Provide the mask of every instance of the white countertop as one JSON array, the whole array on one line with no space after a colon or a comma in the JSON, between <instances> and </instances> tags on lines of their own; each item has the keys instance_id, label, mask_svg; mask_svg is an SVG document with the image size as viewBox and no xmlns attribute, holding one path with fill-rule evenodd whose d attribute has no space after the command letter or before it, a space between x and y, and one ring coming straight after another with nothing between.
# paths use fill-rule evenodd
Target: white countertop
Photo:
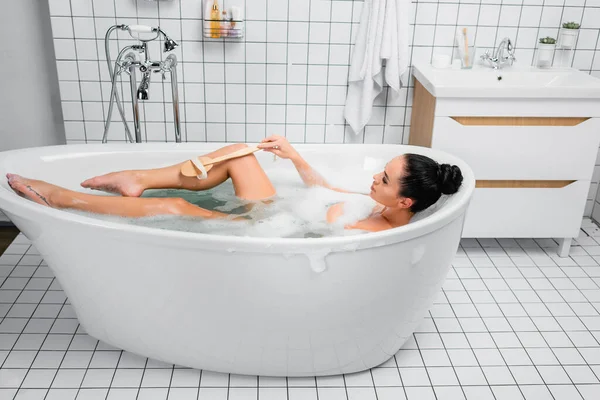
<instances>
[{"instance_id":1,"label":"white countertop","mask_svg":"<svg viewBox=\"0 0 600 400\"><path fill-rule=\"evenodd\" d=\"M516 63L512 66L506 66L498 71L502 78L498 81L497 72L490 67L482 65L476 65L471 69L463 69L454 66L447 68L436 68L428 63L414 63L413 68L413 74L434 97L529 98L557 98L600 99L600 79L573 68L557 68L541 69L529 66L520 66Z\"/></svg>"}]
</instances>

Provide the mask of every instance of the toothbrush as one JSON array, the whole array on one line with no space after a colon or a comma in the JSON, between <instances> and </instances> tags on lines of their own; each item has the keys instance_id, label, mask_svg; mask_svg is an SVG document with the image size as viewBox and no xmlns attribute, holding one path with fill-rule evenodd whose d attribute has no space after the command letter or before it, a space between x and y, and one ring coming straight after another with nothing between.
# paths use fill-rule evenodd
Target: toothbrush
<instances>
[{"instance_id":1,"label":"toothbrush","mask_svg":"<svg viewBox=\"0 0 600 400\"><path fill-rule=\"evenodd\" d=\"M465 49L464 48L465 56L465 65L468 66L469 66L469 61L468 44L467 27L463 28L464 43Z\"/></svg>"}]
</instances>

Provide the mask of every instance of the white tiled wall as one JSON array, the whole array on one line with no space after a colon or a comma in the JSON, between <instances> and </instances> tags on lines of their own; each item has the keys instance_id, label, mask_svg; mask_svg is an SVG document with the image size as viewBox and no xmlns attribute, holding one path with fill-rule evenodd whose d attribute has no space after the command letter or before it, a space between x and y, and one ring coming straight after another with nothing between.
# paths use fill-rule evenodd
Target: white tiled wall
<instances>
[{"instance_id":1,"label":"white tiled wall","mask_svg":"<svg viewBox=\"0 0 600 400\"><path fill-rule=\"evenodd\" d=\"M406 88L397 99L385 90L377 100L372 119L363 132L354 136L342 117L352 45L359 23L363 1L354 0L245 0L246 36L242 41L202 40L202 0L49 0L68 143L93 142L101 141L110 92L110 87L104 51L104 35L108 27L117 23L159 25L180 44L175 53L180 61L178 69L182 120L182 137L184 141L256 141L271 133L285 134L292 142L324 142L407 143L411 111L412 88ZM600 59L598 45L600 26L600 0L419 0L413 2L411 20L412 60L430 60L433 53L452 53L454 32L459 27L467 26L475 35L475 43L482 51L493 46L507 35L514 41L518 62L531 64L537 39L548 35L556 37L561 21L579 21L582 25L572 66L600 77ZM156 74L150 88L150 99L142 107L142 136L149 141L174 141L169 80L162 86ZM115 111L108 140L125 140L124 130ZM586 210L586 216L591 215L600 175L599 161ZM119 33L119 39L110 43L113 60L118 50L131 41L126 33ZM159 43L150 50L153 58L161 57ZM125 103L128 119L132 127L130 104ZM125 84L121 92L126 101L129 97Z\"/></svg>"}]
</instances>

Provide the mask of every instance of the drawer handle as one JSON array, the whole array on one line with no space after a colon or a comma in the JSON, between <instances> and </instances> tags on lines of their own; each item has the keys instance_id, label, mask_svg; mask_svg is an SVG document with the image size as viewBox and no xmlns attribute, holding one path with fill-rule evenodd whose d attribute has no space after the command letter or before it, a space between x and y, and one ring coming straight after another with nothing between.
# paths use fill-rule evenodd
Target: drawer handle
<instances>
[{"instance_id":1,"label":"drawer handle","mask_svg":"<svg viewBox=\"0 0 600 400\"><path fill-rule=\"evenodd\" d=\"M455 117L449 117L462 125L469 126L550 126L576 126L590 119L589 117L462 117L459 116Z\"/></svg>"},{"instance_id":2,"label":"drawer handle","mask_svg":"<svg viewBox=\"0 0 600 400\"><path fill-rule=\"evenodd\" d=\"M575 182L575 180L476 180L476 188L563 188Z\"/></svg>"}]
</instances>

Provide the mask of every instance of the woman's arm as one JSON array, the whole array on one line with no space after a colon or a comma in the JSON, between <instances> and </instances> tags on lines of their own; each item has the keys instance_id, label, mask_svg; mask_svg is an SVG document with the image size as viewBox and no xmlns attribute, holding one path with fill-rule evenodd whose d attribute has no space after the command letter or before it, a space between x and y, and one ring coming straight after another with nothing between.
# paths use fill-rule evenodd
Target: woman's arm
<instances>
[{"instance_id":1,"label":"woman's arm","mask_svg":"<svg viewBox=\"0 0 600 400\"><path fill-rule=\"evenodd\" d=\"M294 165L304 183L308 186L319 186L340 192L349 193L348 191L338 188L332 186L305 160L302 157L285 138L277 135L274 135L262 140L262 141L257 147L261 148L266 151L270 152L284 159L289 159Z\"/></svg>"}]
</instances>

